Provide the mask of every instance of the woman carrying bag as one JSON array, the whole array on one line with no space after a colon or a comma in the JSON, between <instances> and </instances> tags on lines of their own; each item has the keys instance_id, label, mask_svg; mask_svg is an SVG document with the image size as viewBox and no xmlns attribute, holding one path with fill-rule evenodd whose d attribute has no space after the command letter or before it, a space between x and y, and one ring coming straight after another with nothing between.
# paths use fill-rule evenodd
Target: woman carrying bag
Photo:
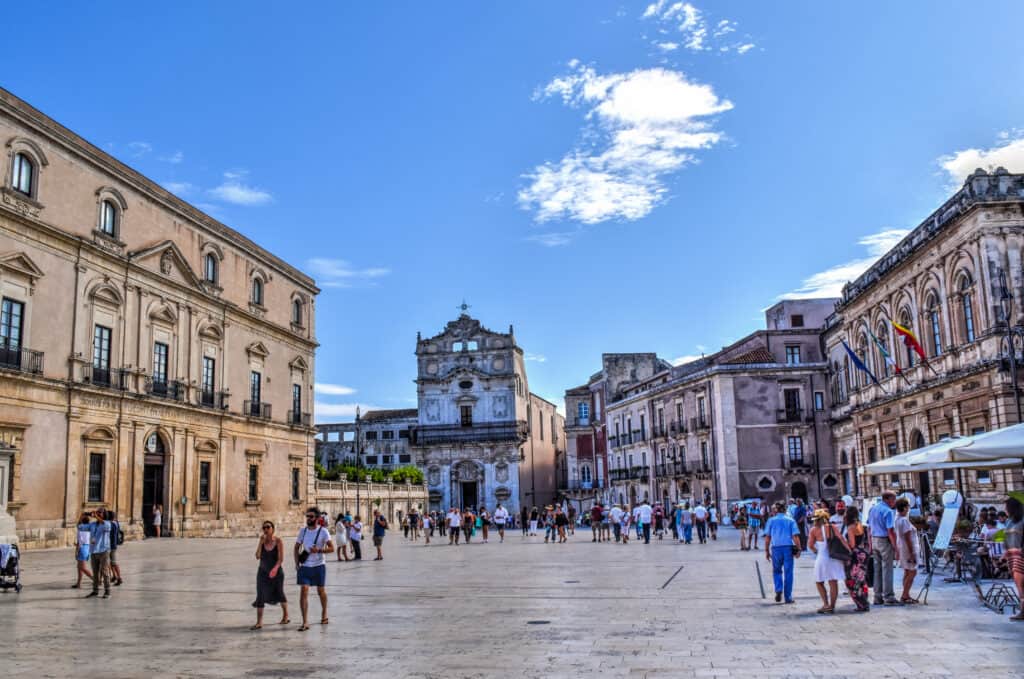
<instances>
[{"instance_id":1,"label":"woman carrying bag","mask_svg":"<svg viewBox=\"0 0 1024 679\"><path fill-rule=\"evenodd\" d=\"M849 549L840 532L830 523L828 510L819 509L814 512L814 525L809 536L809 549L816 554L814 568L816 585L824 605L816 612L820 614L833 614L838 594L838 580L845 580L844 557L849 560ZM824 585L828 582L828 592Z\"/></svg>"}]
</instances>

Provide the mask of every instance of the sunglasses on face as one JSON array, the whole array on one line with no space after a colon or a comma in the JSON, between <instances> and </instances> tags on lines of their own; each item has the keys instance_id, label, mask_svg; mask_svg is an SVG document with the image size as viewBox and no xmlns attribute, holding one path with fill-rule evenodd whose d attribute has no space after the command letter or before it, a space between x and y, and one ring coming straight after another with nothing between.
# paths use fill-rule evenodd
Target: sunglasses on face
<instances>
[{"instance_id":1,"label":"sunglasses on face","mask_svg":"<svg viewBox=\"0 0 1024 679\"><path fill-rule=\"evenodd\" d=\"M265 525L261 528L264 530L271 530L272 528L273 527L269 525Z\"/></svg>"}]
</instances>

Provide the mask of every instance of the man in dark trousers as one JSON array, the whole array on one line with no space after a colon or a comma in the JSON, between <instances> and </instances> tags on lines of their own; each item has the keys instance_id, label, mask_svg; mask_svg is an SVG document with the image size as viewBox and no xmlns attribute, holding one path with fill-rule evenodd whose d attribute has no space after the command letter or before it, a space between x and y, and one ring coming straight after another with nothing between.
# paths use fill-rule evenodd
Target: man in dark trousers
<instances>
[{"instance_id":1,"label":"man in dark trousers","mask_svg":"<svg viewBox=\"0 0 1024 679\"><path fill-rule=\"evenodd\" d=\"M382 545L385 534L388 527L388 522L382 513L378 510L373 510L373 543L377 551L377 555L374 560L382 560Z\"/></svg>"}]
</instances>

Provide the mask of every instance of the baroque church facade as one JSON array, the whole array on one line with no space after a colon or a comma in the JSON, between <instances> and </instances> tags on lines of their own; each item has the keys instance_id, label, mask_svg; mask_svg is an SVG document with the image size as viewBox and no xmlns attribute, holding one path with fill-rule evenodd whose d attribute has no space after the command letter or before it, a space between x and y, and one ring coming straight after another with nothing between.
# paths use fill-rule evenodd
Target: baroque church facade
<instances>
[{"instance_id":1,"label":"baroque church facade","mask_svg":"<svg viewBox=\"0 0 1024 679\"><path fill-rule=\"evenodd\" d=\"M554 501L557 488L555 469L560 450L564 455L564 419L553 404L529 392L523 352L516 342L512 326L507 333L493 332L465 313L465 304L461 315L432 338L416 337L418 422L411 435L415 461L425 472L431 509L486 506L492 511L498 502L514 513L524 506L543 505Z\"/></svg>"}]
</instances>

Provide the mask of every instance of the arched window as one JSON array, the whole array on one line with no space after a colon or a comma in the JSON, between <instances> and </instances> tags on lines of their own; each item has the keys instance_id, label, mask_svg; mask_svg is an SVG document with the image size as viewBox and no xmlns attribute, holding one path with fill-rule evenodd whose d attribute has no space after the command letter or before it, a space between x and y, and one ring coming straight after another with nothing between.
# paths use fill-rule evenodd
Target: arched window
<instances>
[{"instance_id":1,"label":"arched window","mask_svg":"<svg viewBox=\"0 0 1024 679\"><path fill-rule=\"evenodd\" d=\"M35 172L35 167L31 159L26 154L18 153L14 156L12 176L12 188L17 191L31 198L34 194Z\"/></svg>"},{"instance_id":2,"label":"arched window","mask_svg":"<svg viewBox=\"0 0 1024 679\"><path fill-rule=\"evenodd\" d=\"M302 301L299 299L294 299L292 302L292 323L296 325L302 325L303 319Z\"/></svg>"},{"instance_id":3,"label":"arched window","mask_svg":"<svg viewBox=\"0 0 1024 679\"><path fill-rule=\"evenodd\" d=\"M903 327L913 332L913 326L910 313L908 309L904 308L900 313L899 320L899 324ZM915 364L915 354L914 350L910 344L904 342L906 355L906 368L912 368Z\"/></svg>"},{"instance_id":4,"label":"arched window","mask_svg":"<svg viewBox=\"0 0 1024 679\"><path fill-rule=\"evenodd\" d=\"M101 203L99 230L103 233L110 236L116 236L118 224L118 213L117 208L111 200L105 199Z\"/></svg>"},{"instance_id":5,"label":"arched window","mask_svg":"<svg viewBox=\"0 0 1024 679\"><path fill-rule=\"evenodd\" d=\"M264 300L263 280L259 278L253 278L252 282L251 297L251 302L256 305L263 306Z\"/></svg>"},{"instance_id":6,"label":"arched window","mask_svg":"<svg viewBox=\"0 0 1024 679\"><path fill-rule=\"evenodd\" d=\"M973 318L972 281L969 275L965 273L961 278L959 288L961 292L961 302L964 326L964 335L965 341L969 343L975 340L974 320Z\"/></svg>"},{"instance_id":7,"label":"arched window","mask_svg":"<svg viewBox=\"0 0 1024 679\"><path fill-rule=\"evenodd\" d=\"M204 260L204 279L208 282L216 284L218 280L218 263L217 256L211 252L205 255Z\"/></svg>"},{"instance_id":8,"label":"arched window","mask_svg":"<svg viewBox=\"0 0 1024 679\"><path fill-rule=\"evenodd\" d=\"M890 368L889 363L885 360L888 353L890 356L885 328L883 324L878 325L875 336L878 343L878 360L879 372L885 377L890 376Z\"/></svg>"},{"instance_id":9,"label":"arched window","mask_svg":"<svg viewBox=\"0 0 1024 679\"><path fill-rule=\"evenodd\" d=\"M866 336L862 334L859 341L857 353L866 368L873 373L870 361L870 356L868 350L868 342ZM858 371L860 378L860 386L865 387L869 386L871 382L866 371Z\"/></svg>"},{"instance_id":10,"label":"arched window","mask_svg":"<svg viewBox=\"0 0 1024 679\"><path fill-rule=\"evenodd\" d=\"M940 309L937 295L933 293L929 295L926 306L932 344L932 354L936 357L941 356L942 352L941 324Z\"/></svg>"}]
</instances>

